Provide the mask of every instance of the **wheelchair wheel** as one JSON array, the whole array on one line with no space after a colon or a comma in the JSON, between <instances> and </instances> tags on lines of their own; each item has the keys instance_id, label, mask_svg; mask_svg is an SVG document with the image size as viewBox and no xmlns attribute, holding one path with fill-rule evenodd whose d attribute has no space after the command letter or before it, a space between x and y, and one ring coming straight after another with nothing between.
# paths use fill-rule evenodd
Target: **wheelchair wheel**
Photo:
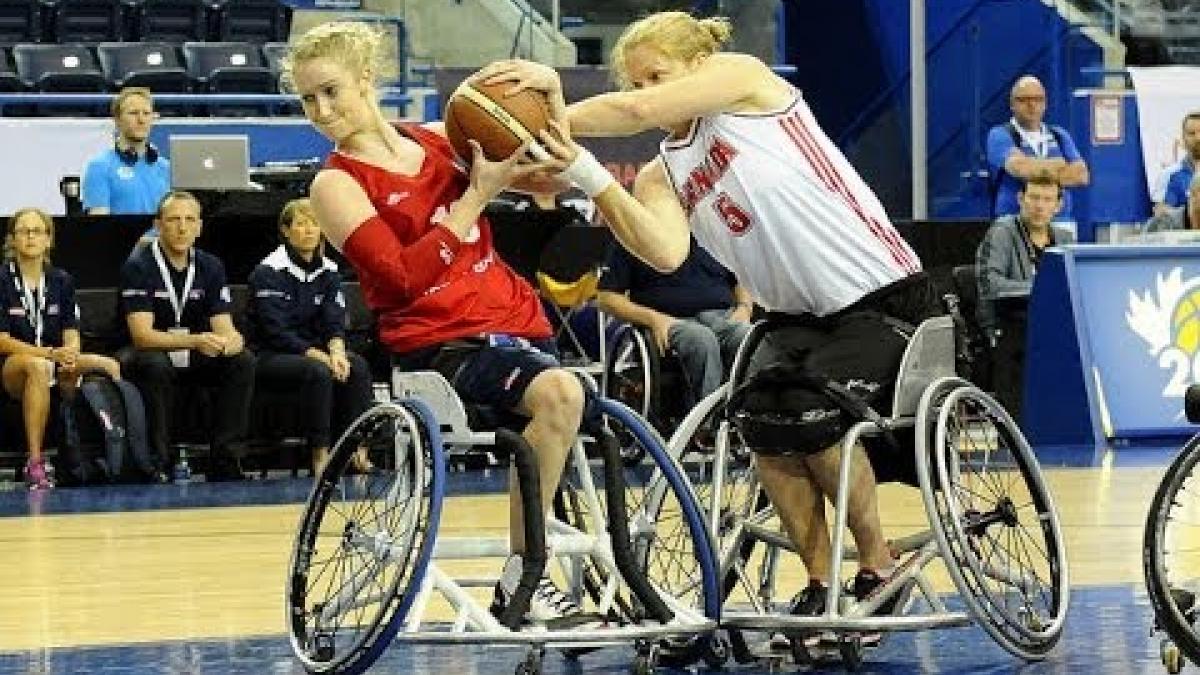
<instances>
[{"instance_id":1,"label":"wheelchair wheel","mask_svg":"<svg viewBox=\"0 0 1200 675\"><path fill-rule=\"evenodd\" d=\"M1171 659L1171 650L1164 647L1162 658L1170 671L1171 661L1179 668L1179 651L1193 663L1200 663L1200 638L1195 630L1196 595L1200 590L1200 553L1195 546L1200 530L1200 520L1197 515L1200 504L1200 477L1195 474L1200 459L1200 436L1195 436L1187 442L1165 473L1153 497L1144 532L1143 563L1147 588L1157 623L1171 639L1163 643L1177 648Z\"/></svg>"},{"instance_id":2,"label":"wheelchair wheel","mask_svg":"<svg viewBox=\"0 0 1200 675\"><path fill-rule=\"evenodd\" d=\"M639 414L643 419L651 420L657 406L653 380L658 358L636 326L625 325L617 333L605 367L605 375L603 379L603 397L621 402ZM623 457L627 464L634 464L645 458L644 448L629 436L619 435Z\"/></svg>"},{"instance_id":3,"label":"wheelchair wheel","mask_svg":"<svg viewBox=\"0 0 1200 675\"><path fill-rule=\"evenodd\" d=\"M1006 650L1029 661L1043 658L1060 639L1069 601L1069 586L1062 532L1053 501L1032 451L1013 420L995 400L977 388L955 377L937 381L925 391L917 416L917 469L926 509L949 572L964 601L983 628Z\"/></svg>"},{"instance_id":4,"label":"wheelchair wheel","mask_svg":"<svg viewBox=\"0 0 1200 675\"><path fill-rule=\"evenodd\" d=\"M425 574L439 522L444 480L443 459L437 425L427 407L418 402L379 403L359 417L336 443L326 466L315 482L303 514L293 550L286 585L287 621L293 651L310 673L358 674L366 670L388 646L403 622ZM362 446L371 449L380 471L373 475L347 475L352 455Z\"/></svg>"},{"instance_id":5,"label":"wheelchair wheel","mask_svg":"<svg viewBox=\"0 0 1200 675\"><path fill-rule=\"evenodd\" d=\"M653 462L626 467L627 511L630 515L629 529L636 561L651 583L659 592L713 620L719 619L720 601L713 544L695 493L684 471L675 458L668 455L666 446L653 428L624 404L601 398L600 405L610 429L633 440ZM666 665L679 665L694 662L704 656L709 647L711 635L674 638L663 641L660 661Z\"/></svg>"}]
</instances>

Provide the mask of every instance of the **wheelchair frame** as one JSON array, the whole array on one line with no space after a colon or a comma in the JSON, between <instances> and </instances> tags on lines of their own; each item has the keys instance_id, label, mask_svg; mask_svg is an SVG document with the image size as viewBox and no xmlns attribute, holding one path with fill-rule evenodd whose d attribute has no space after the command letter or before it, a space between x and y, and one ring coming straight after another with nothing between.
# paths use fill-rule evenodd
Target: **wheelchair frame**
<instances>
[{"instance_id":1,"label":"wheelchair frame","mask_svg":"<svg viewBox=\"0 0 1200 675\"><path fill-rule=\"evenodd\" d=\"M601 399L599 405L609 420L619 422L648 445L660 481L664 481L683 507L704 585L702 607L679 601L650 578L649 586L671 613L670 620L647 619L619 627L578 630L512 629L471 596L467 589L492 586L498 578L455 578L440 567L441 561L504 557L510 553L508 539L437 539L446 459L443 445L454 451L498 442L498 432L475 432L468 427L465 407L446 379L436 372L395 372L392 380L397 401L379 404L362 415L340 439L323 474L317 480L301 525L289 572L288 611L294 652L311 673L360 673L371 665L391 641L448 644L492 643L529 645L527 655L517 666L518 675L538 674L546 647L578 652L606 646L633 644L638 652L633 666L639 674L653 671L663 639L689 636L703 642L716 628L720 604L716 589L717 568L711 539L688 481L642 420L624 405ZM396 483L406 495L421 486L409 478L432 472L433 478L422 492L430 504L422 541L406 541L406 551L392 544L395 532L370 532L361 524L347 523L340 545L361 555L377 556L379 569L393 558L409 559L419 549L412 571L392 585L392 597L355 598L374 579L357 573L335 593L334 603L314 603L311 614L319 614L312 630L296 624L297 616L307 613L308 598L297 590L296 578L308 582L307 566L316 556L316 536L309 536L318 499L343 480L340 475L360 440L355 431L381 415L406 428L391 432L395 449L407 455L396 459ZM592 590L597 613L604 618L615 614L614 605L622 588L636 602L644 599L621 560L607 527L604 506L583 444L600 440L580 435L571 448L563 480L572 475L590 518L586 530L552 517L545 520L545 544L549 560L556 561L576 601L584 594L583 566L587 561L600 571L601 588ZM335 661L333 637L317 645L321 625L338 624L334 616L377 603L382 607L366 637L354 643L347 655ZM529 490L523 470L537 472L531 458L516 458L525 504L526 540L532 548L539 545L530 532L542 529L538 506L536 479ZM448 624L428 620L425 615L435 594L445 598L455 615ZM407 532L420 515L407 508L399 532ZM654 614L653 603L641 602L646 614ZM624 507L624 490L614 503ZM397 595L400 603L386 616ZM427 451L422 453L420 438L426 439Z\"/></svg>"},{"instance_id":2,"label":"wheelchair frame","mask_svg":"<svg viewBox=\"0 0 1200 675\"><path fill-rule=\"evenodd\" d=\"M856 559L856 552L845 543L851 451L862 437L911 428L917 433L917 474L931 529L890 543L896 556L905 557L881 589L863 602L846 601L839 583L829 584L824 615L808 617L773 614L774 568L780 550L796 551L786 535L767 524L774 514L774 507L755 508L763 499L754 477L748 484L752 513L732 514L723 502L731 459L733 430L727 414L721 411L728 394L745 375L748 357L764 332L760 324L746 340L735 362L731 382L707 397L685 417L668 446L681 460L702 420L715 414L720 417L715 451L711 461L711 487L707 504L709 527L718 537L721 576L726 594L739 583L751 585L745 569L746 546L761 542L767 546L761 587L749 594L753 612L723 609L721 622L734 639L734 654L740 660L753 659L740 632L746 630L796 632L836 631L841 659L850 669L860 665L863 652L861 637L863 632L924 630L930 628L970 625L973 618L1009 652L1028 660L1042 659L1060 637L1069 599L1069 579L1059 519L1029 446L1007 413L986 394L954 375L954 321L949 315L929 319L916 330L902 358L891 418L857 422L843 438L832 538L831 570L838 574L844 562ZM1043 499L1042 526L1053 541L1051 621L1046 625L1000 626L1003 618L975 596L970 584L980 577L996 577L1025 591L1030 579L1014 578L986 562L965 572L959 569L960 558L962 527L947 528L940 487L961 469L956 458L948 469L941 454L935 467L928 445L935 424L937 443L944 443L947 411L942 402L963 399L977 401L1015 441L1019 469L1032 468L1032 489ZM969 611L950 611L922 570L937 558L942 558ZM917 587L931 612L915 616L902 615L912 603L911 591ZM814 659L798 638L792 638L792 653L797 662ZM873 616L874 610L896 597L893 616ZM996 520L970 526L988 528ZM1005 630L1017 630L1018 638L1010 637Z\"/></svg>"}]
</instances>

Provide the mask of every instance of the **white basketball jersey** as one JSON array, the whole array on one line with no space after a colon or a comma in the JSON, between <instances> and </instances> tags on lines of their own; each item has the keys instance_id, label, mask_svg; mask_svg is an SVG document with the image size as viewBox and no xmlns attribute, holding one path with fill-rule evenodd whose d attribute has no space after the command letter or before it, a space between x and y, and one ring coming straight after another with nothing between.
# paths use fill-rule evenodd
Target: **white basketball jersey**
<instances>
[{"instance_id":1,"label":"white basketball jersey","mask_svg":"<svg viewBox=\"0 0 1200 675\"><path fill-rule=\"evenodd\" d=\"M817 124L807 104L798 96L786 110L777 113L721 114L698 119L687 138L662 141L661 152L670 179L689 218L695 238L747 288L758 303L770 310L823 316L845 308L871 292L920 271L921 262L893 226L879 200Z\"/></svg>"}]
</instances>

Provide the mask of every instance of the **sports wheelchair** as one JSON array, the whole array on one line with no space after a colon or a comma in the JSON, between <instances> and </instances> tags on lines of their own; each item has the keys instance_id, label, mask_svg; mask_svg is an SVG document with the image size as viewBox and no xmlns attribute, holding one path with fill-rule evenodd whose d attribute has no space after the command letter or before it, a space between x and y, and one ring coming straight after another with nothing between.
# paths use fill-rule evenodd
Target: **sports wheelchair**
<instances>
[{"instance_id":1,"label":"sports wheelchair","mask_svg":"<svg viewBox=\"0 0 1200 675\"><path fill-rule=\"evenodd\" d=\"M1144 576L1155 619L1155 631L1167 634L1160 642L1160 656L1167 671L1172 674L1180 672L1186 660L1200 665L1200 639L1196 627L1197 612L1196 596L1200 591L1200 557L1195 546L1198 526L1196 515L1200 504L1200 486L1197 482L1197 466L1200 462L1200 433L1187 441L1162 478L1153 496L1144 531L1143 560ZM1186 393L1184 406L1187 419L1194 424L1200 423L1200 385L1191 385Z\"/></svg>"},{"instance_id":2,"label":"sports wheelchair","mask_svg":"<svg viewBox=\"0 0 1200 675\"><path fill-rule=\"evenodd\" d=\"M467 424L467 410L446 379L435 371L393 373L394 401L375 405L358 419L338 441L323 472L317 477L300 522L286 581L287 620L293 651L307 670L314 673L361 673L394 641L443 644L496 643L528 645L526 655L516 668L517 675L539 674L546 647L556 647L572 657L603 646L632 644L636 649L634 673L650 673L658 662L675 665L703 658L714 665L723 662L722 643L712 641L720 607L713 545L691 486L657 434L628 407L602 398L596 404L602 415L575 441L550 514L541 513L539 477L531 450L519 435L508 430L474 431ZM480 558L502 558L510 553L508 539L439 538L445 491L447 454L489 443L511 453L523 499L526 551L520 586L508 607L496 617L471 591L491 588L498 579L454 574ZM605 622L604 627L572 630L522 627L522 614L548 563L561 575L568 593ZM619 458L617 436L642 446L652 465L653 499L646 499L646 477L625 470ZM377 475L347 476L351 456L359 446L368 446L382 472ZM588 459L589 452L604 459L597 464Z\"/></svg>"},{"instance_id":3,"label":"sports wheelchair","mask_svg":"<svg viewBox=\"0 0 1200 675\"><path fill-rule=\"evenodd\" d=\"M739 662L765 660L773 667L789 656L797 663L816 663L840 659L851 670L861 666L866 636L885 636L890 631L913 631L978 623L997 643L1016 656L1033 661L1045 657L1060 639L1069 602L1069 579L1059 517L1032 450L1012 419L993 398L955 374L955 318L943 315L925 320L914 332L902 358L890 417L875 415L854 424L842 442L839 486L833 523L831 565L836 580L845 562L857 559L853 547L844 547L851 452L860 439L871 435L914 433L916 477L930 529L890 542L898 569L878 591L858 602L837 583L829 584L824 615L791 616L777 583L782 553L795 552L756 479L753 453L747 449L725 405L729 392L745 379L748 357L763 337L765 324L757 324L739 352L729 383L706 398L686 416L668 445L688 470L717 539L723 603L721 624L730 639L729 649ZM951 610L926 571L936 558L941 558L966 611ZM711 425L717 428L715 449L706 453L690 440L697 430ZM923 598L927 611L915 614L917 595ZM874 613L894 602L891 615L879 616Z\"/></svg>"}]
</instances>

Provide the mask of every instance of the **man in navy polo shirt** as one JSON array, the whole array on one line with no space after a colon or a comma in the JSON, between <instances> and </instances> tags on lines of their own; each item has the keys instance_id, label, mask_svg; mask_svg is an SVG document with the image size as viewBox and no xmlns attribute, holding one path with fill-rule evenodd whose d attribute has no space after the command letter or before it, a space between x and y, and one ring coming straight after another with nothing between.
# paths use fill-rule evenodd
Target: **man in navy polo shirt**
<instances>
[{"instance_id":1,"label":"man in navy polo shirt","mask_svg":"<svg viewBox=\"0 0 1200 675\"><path fill-rule=\"evenodd\" d=\"M752 303L748 292L737 284L736 278L693 239L688 257L680 267L668 275L658 272L633 256L623 247L614 247L600 280L597 302L604 311L625 321L651 329L659 354L673 354L680 359L688 386L684 401L688 410L723 382L726 368L730 365L742 341L749 332Z\"/></svg>"},{"instance_id":2,"label":"man in navy polo shirt","mask_svg":"<svg viewBox=\"0 0 1200 675\"><path fill-rule=\"evenodd\" d=\"M85 212L93 215L116 214L155 214L159 202L170 189L170 173L168 160L160 155L148 140L155 116L150 89L137 87L121 89L112 102L111 110L116 130L114 146L102 152L90 160L85 170L82 182L82 199Z\"/></svg>"},{"instance_id":3,"label":"man in navy polo shirt","mask_svg":"<svg viewBox=\"0 0 1200 675\"><path fill-rule=\"evenodd\" d=\"M1010 93L1010 105L1013 115L1007 123L993 127L987 135L987 157L993 190L993 216L1016 215L1021 211L1018 197L1027 179L1053 180L1066 189L1086 185L1090 180L1089 171L1069 133L1060 126L1045 124L1044 119L1047 107L1046 90L1036 77L1026 75L1017 80ZM1073 221L1071 194L1064 190L1062 205L1054 220L1062 222Z\"/></svg>"},{"instance_id":4,"label":"man in navy polo shirt","mask_svg":"<svg viewBox=\"0 0 1200 675\"><path fill-rule=\"evenodd\" d=\"M194 196L186 192L170 192L162 199L155 221L160 234L158 240L133 253L121 271L121 308L132 344L121 352L121 360L129 377L144 393L151 443L165 464L168 458L171 403L177 387L201 385L216 388L210 481L242 479L239 444L246 432L254 378L254 357L245 350L243 337L235 328L230 315L230 297L221 260L193 246L201 230L201 207Z\"/></svg>"}]
</instances>

